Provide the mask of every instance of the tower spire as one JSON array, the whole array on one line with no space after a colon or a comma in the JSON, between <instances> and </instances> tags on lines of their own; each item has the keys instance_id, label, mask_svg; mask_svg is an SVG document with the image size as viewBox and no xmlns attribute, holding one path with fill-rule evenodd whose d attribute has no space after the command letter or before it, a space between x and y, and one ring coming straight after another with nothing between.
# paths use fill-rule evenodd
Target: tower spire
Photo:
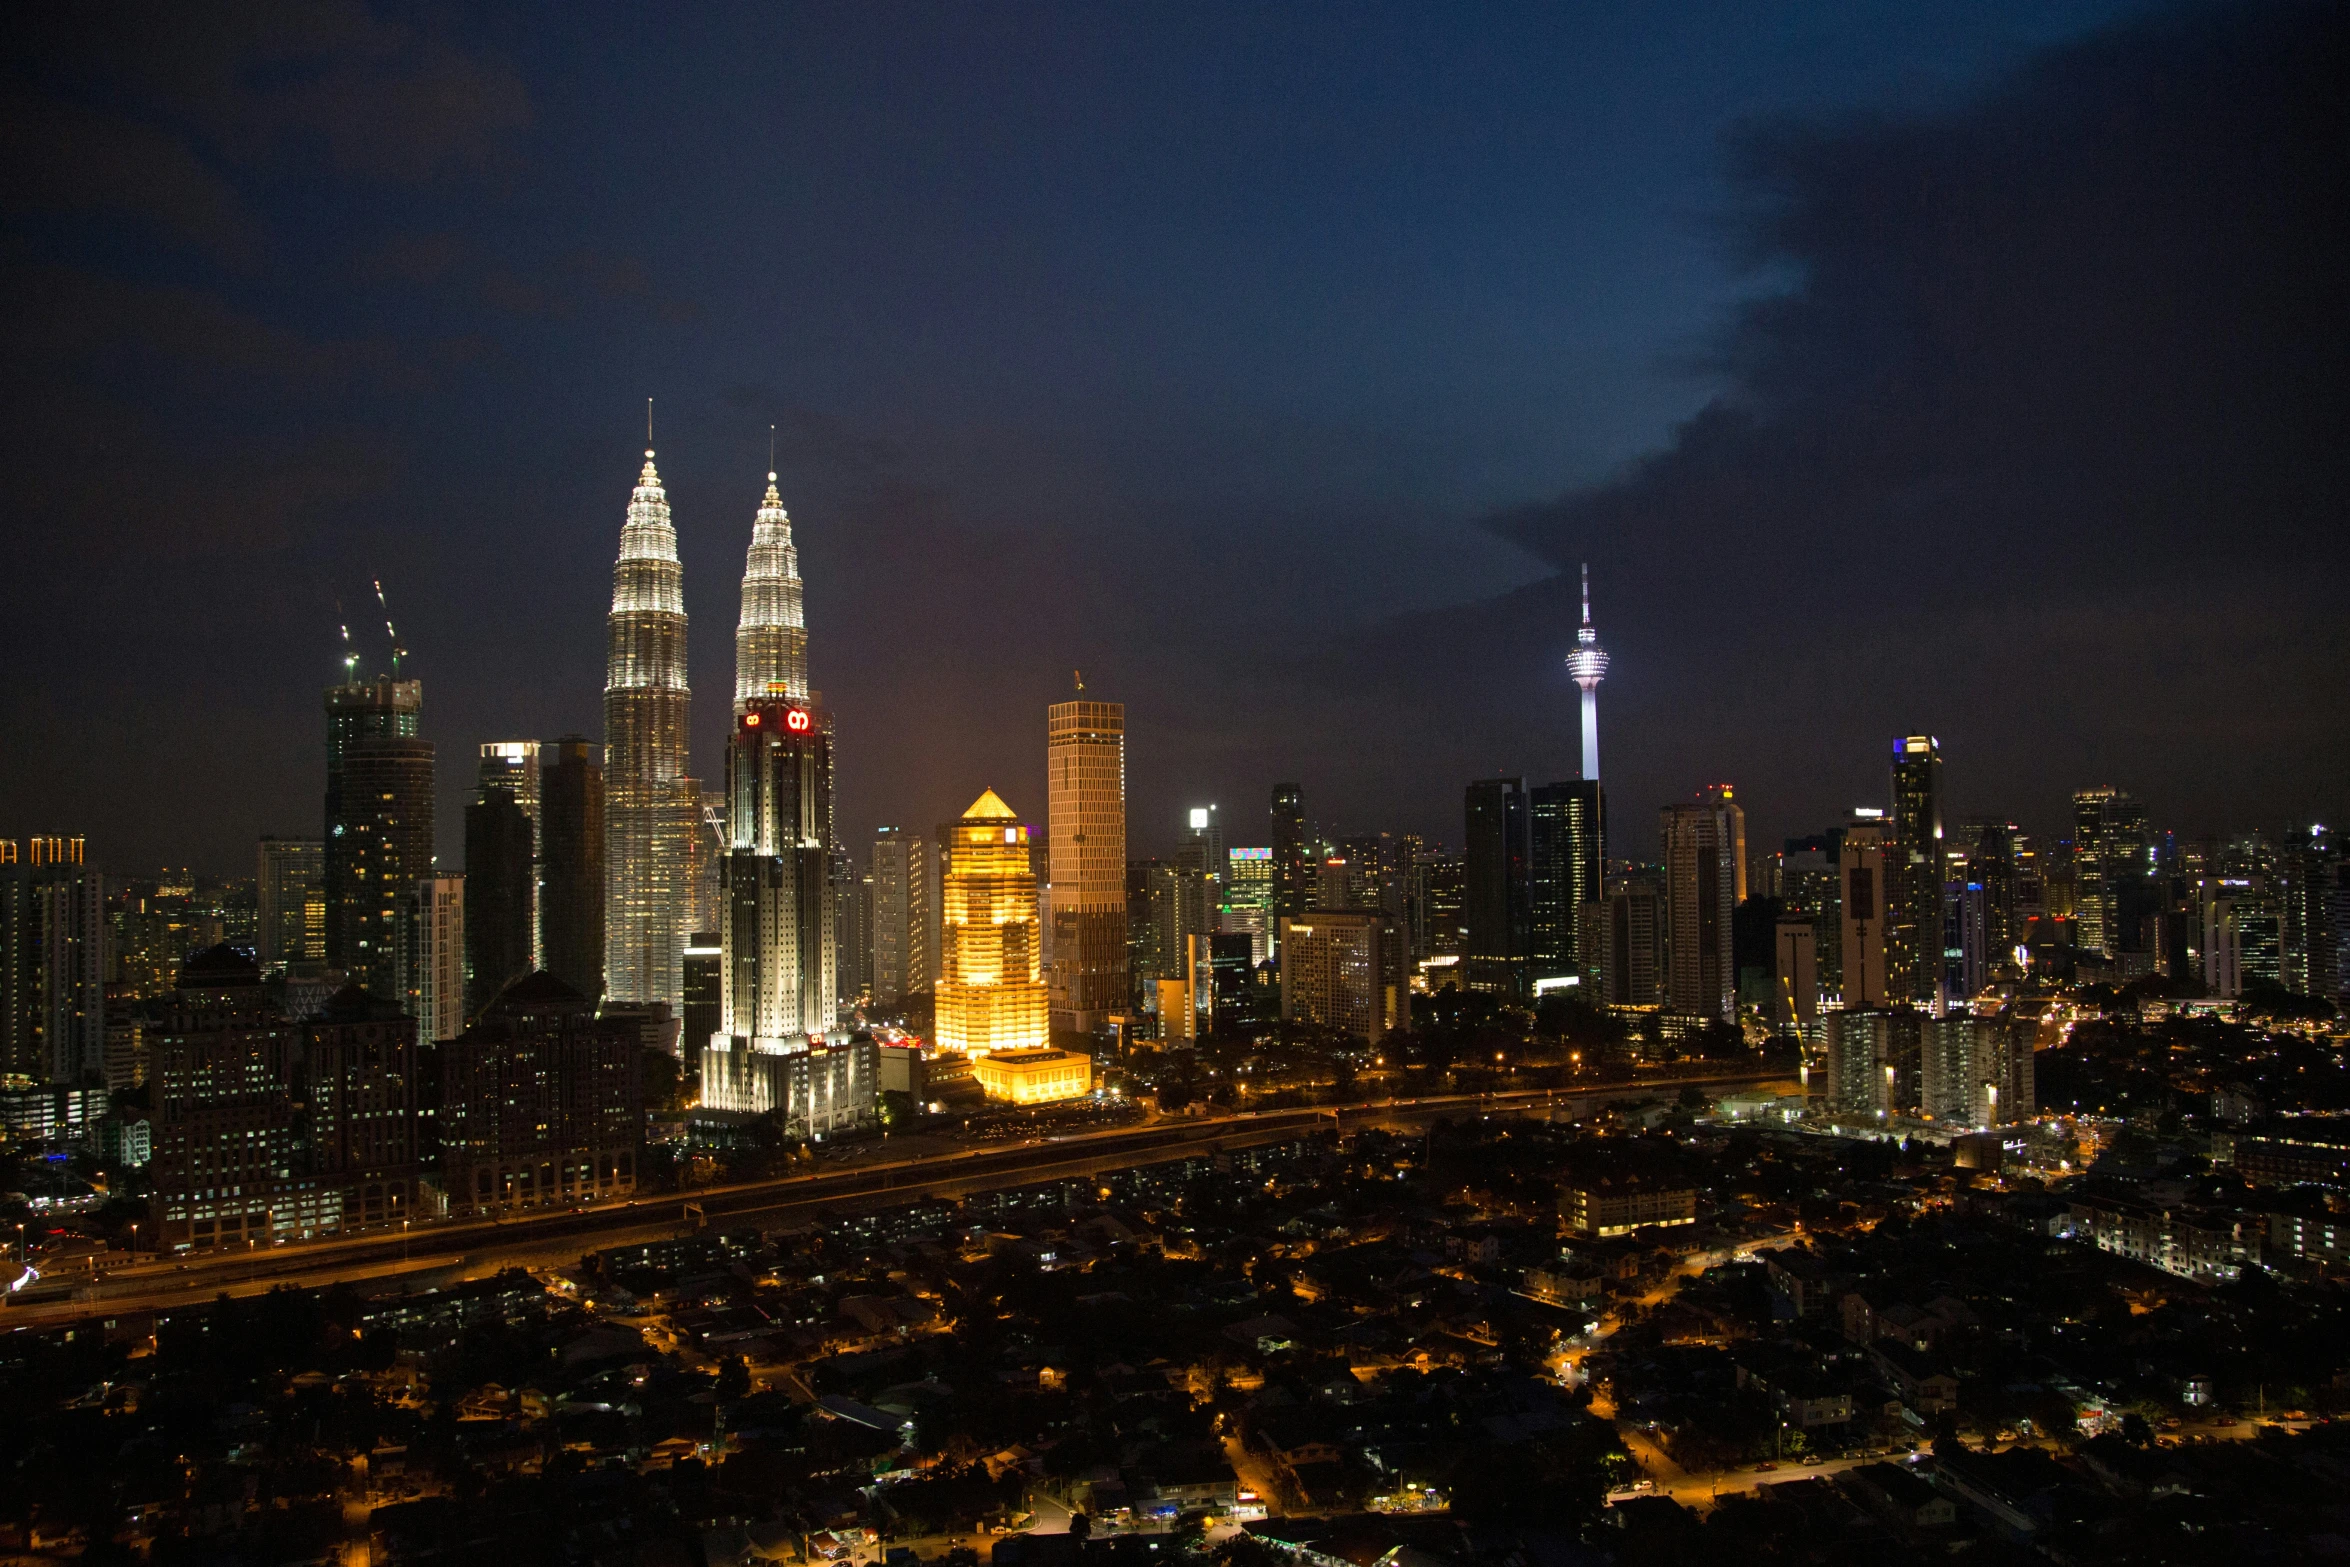
<instances>
[{"instance_id":1,"label":"tower spire","mask_svg":"<svg viewBox=\"0 0 2350 1567\"><path fill-rule=\"evenodd\" d=\"M776 474L771 468L755 521L741 588L741 610L736 637L735 709L740 716L750 701L778 695L801 703L810 700L802 590L790 521L779 494Z\"/></svg>"}]
</instances>

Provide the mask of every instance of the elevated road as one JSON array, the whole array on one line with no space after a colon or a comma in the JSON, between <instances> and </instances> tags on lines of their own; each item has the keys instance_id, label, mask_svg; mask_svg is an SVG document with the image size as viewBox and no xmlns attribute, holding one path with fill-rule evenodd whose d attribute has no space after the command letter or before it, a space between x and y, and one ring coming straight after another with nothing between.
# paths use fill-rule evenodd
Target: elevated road
<instances>
[{"instance_id":1,"label":"elevated road","mask_svg":"<svg viewBox=\"0 0 2350 1567\"><path fill-rule=\"evenodd\" d=\"M1287 1141L1319 1130L1410 1129L1469 1114L1510 1115L1572 1113L1694 1085L1716 1093L1763 1086L1794 1087L1781 1073L1743 1068L1570 1089L1390 1100L1197 1118L1169 1117L1141 1126L989 1146L564 1210L540 1210L489 1220L461 1220L255 1249L197 1253L112 1268L74 1289L71 1298L14 1299L0 1318L0 1328L19 1329L194 1304L288 1286L449 1282L510 1268L563 1265L586 1252L666 1238L692 1226L784 1228L822 1215L861 1212L931 1196L945 1198Z\"/></svg>"}]
</instances>

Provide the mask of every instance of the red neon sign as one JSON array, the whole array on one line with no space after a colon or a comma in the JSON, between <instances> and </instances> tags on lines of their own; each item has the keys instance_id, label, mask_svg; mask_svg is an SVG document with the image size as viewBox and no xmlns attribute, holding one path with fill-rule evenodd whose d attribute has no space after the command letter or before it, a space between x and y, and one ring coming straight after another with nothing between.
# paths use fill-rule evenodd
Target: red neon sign
<instances>
[{"instance_id":1,"label":"red neon sign","mask_svg":"<svg viewBox=\"0 0 2350 1567\"><path fill-rule=\"evenodd\" d=\"M785 719L786 727L795 732L806 732L811 726L811 716L806 710L794 709L788 712Z\"/></svg>"},{"instance_id":2,"label":"red neon sign","mask_svg":"<svg viewBox=\"0 0 2350 1567\"><path fill-rule=\"evenodd\" d=\"M745 715L744 722L747 727L757 727L761 720L759 714L754 711Z\"/></svg>"}]
</instances>

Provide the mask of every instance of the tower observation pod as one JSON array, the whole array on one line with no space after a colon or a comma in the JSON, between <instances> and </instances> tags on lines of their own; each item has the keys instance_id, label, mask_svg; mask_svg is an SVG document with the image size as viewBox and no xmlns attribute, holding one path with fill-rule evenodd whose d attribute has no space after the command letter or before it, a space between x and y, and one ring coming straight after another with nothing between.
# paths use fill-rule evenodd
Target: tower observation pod
<instances>
[{"instance_id":1,"label":"tower observation pod","mask_svg":"<svg viewBox=\"0 0 2350 1567\"><path fill-rule=\"evenodd\" d=\"M1600 778L1597 713L1597 690L1608 669L1609 656L1599 645L1592 623L1588 563L1582 566L1582 619L1577 635L1577 647L1565 658L1569 673L1581 690L1581 769L1584 780L1596 783Z\"/></svg>"}]
</instances>

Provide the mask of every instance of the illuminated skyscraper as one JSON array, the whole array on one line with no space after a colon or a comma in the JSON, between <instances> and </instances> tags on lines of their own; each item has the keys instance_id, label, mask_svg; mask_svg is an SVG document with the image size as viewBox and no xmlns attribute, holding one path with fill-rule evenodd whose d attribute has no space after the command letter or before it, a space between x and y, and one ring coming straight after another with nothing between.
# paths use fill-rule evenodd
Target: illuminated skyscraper
<instances>
[{"instance_id":1,"label":"illuminated skyscraper","mask_svg":"<svg viewBox=\"0 0 2350 1567\"><path fill-rule=\"evenodd\" d=\"M940 1048L976 1054L1040 1048L1048 1042L1048 996L1041 975L1037 891L1028 846L1029 832L1006 803L990 789L977 799L953 829L950 859L943 877L942 968L936 991L936 1041ZM1124 919L1122 898L1117 929L1123 948Z\"/></svg>"},{"instance_id":2,"label":"illuminated skyscraper","mask_svg":"<svg viewBox=\"0 0 2350 1567\"><path fill-rule=\"evenodd\" d=\"M419 879L405 892L398 926L399 946L393 979L394 998L415 1021L417 1043L426 1045L456 1037L464 1030L466 1010L465 921L465 879L461 876L429 876Z\"/></svg>"},{"instance_id":3,"label":"illuminated skyscraper","mask_svg":"<svg viewBox=\"0 0 2350 1567\"><path fill-rule=\"evenodd\" d=\"M1660 811L1660 832L1666 877L1667 1008L1681 1014L1728 1022L1736 1019L1736 973L1733 949L1733 924L1736 878L1735 835L1728 802L1715 799L1698 803L1666 806Z\"/></svg>"},{"instance_id":4,"label":"illuminated skyscraper","mask_svg":"<svg viewBox=\"0 0 2350 1567\"><path fill-rule=\"evenodd\" d=\"M1278 921L1281 917L1302 915L1315 906L1317 874L1306 840L1306 826L1300 785L1292 783L1276 784L1271 796L1271 823L1275 933L1278 940Z\"/></svg>"},{"instance_id":5,"label":"illuminated skyscraper","mask_svg":"<svg viewBox=\"0 0 2350 1567\"><path fill-rule=\"evenodd\" d=\"M320 964L324 956L323 843L317 839L292 839L264 836L259 842L257 861L257 956L265 971L296 964Z\"/></svg>"},{"instance_id":6,"label":"illuminated skyscraper","mask_svg":"<svg viewBox=\"0 0 2350 1567\"><path fill-rule=\"evenodd\" d=\"M1583 984L1596 984L1598 973L1596 920L1604 888L1604 802L1599 784L1588 779L1537 786L1528 792L1529 842L1529 953L1532 983L1573 977Z\"/></svg>"},{"instance_id":7,"label":"illuminated skyscraper","mask_svg":"<svg viewBox=\"0 0 2350 1567\"><path fill-rule=\"evenodd\" d=\"M731 841L726 858L722 1035L731 1036L734 1050L794 1054L833 1029L837 1011L836 955L828 874L831 815L830 729L819 709L781 697L758 697L743 703L729 748L727 821Z\"/></svg>"},{"instance_id":8,"label":"illuminated skyscraper","mask_svg":"<svg viewBox=\"0 0 2350 1567\"><path fill-rule=\"evenodd\" d=\"M2146 808L2125 792L2111 787L2077 790L2074 796L2075 829L2074 860L2079 946L2114 960L2126 950L2141 949L2139 924L2146 912L2150 872Z\"/></svg>"},{"instance_id":9,"label":"illuminated skyscraper","mask_svg":"<svg viewBox=\"0 0 2350 1567\"><path fill-rule=\"evenodd\" d=\"M1465 965L1467 989L1523 1000L1529 996L1530 896L1528 799L1521 778L1497 778L1470 783L1465 794Z\"/></svg>"},{"instance_id":10,"label":"illuminated skyscraper","mask_svg":"<svg viewBox=\"0 0 2350 1567\"><path fill-rule=\"evenodd\" d=\"M690 699L682 577L669 505L649 448L624 523L609 613L604 765L605 993L610 1000L667 1003L676 1015L682 1008L682 954L688 931L688 862L696 793L689 768Z\"/></svg>"},{"instance_id":11,"label":"illuminated skyscraper","mask_svg":"<svg viewBox=\"0 0 2350 1567\"><path fill-rule=\"evenodd\" d=\"M98 1081L103 1074L105 1034L105 891L98 869L86 862L83 838L39 835L21 843L0 838L0 1069L51 1082L76 1085Z\"/></svg>"},{"instance_id":12,"label":"illuminated skyscraper","mask_svg":"<svg viewBox=\"0 0 2350 1567\"><path fill-rule=\"evenodd\" d=\"M1895 741L1891 773L1891 839L1887 849L1885 900L1888 994L1894 1002L1937 1008L1943 993L1946 861L1941 798L1941 758L1935 737L1912 734Z\"/></svg>"},{"instance_id":13,"label":"illuminated skyscraper","mask_svg":"<svg viewBox=\"0 0 2350 1567\"><path fill-rule=\"evenodd\" d=\"M542 830L540 818L541 779L540 742L534 741L485 742L480 748L478 783L481 797L486 798L489 790L502 788L522 810L531 828L532 858L527 886L527 923L531 968L544 968L545 960L539 934L537 853Z\"/></svg>"},{"instance_id":14,"label":"illuminated skyscraper","mask_svg":"<svg viewBox=\"0 0 2350 1567\"><path fill-rule=\"evenodd\" d=\"M870 857L873 993L877 1008L894 1009L908 997L930 991L933 981L930 905L930 843L922 834L885 825L877 830Z\"/></svg>"},{"instance_id":15,"label":"illuminated skyscraper","mask_svg":"<svg viewBox=\"0 0 2350 1567\"><path fill-rule=\"evenodd\" d=\"M1089 1034L1128 1005L1124 705L1079 699L1048 707L1048 813L1049 891L1053 937L1051 1022L1061 1029ZM943 1038L948 947L942 931L940 1013ZM962 842L959 828L954 857L960 858ZM960 864L948 864L947 874L960 873Z\"/></svg>"},{"instance_id":16,"label":"illuminated skyscraper","mask_svg":"<svg viewBox=\"0 0 2350 1567\"><path fill-rule=\"evenodd\" d=\"M833 1030L839 1005L838 947L832 879L832 725L810 692L801 587L789 522L771 470L746 558L736 639L735 728L729 744L721 937L724 948L722 1032L739 1052L798 1053Z\"/></svg>"},{"instance_id":17,"label":"illuminated skyscraper","mask_svg":"<svg viewBox=\"0 0 2350 1567\"><path fill-rule=\"evenodd\" d=\"M1244 935L1249 939L1251 967L1264 963L1272 953L1273 855L1269 847L1237 847L1227 850L1227 871L1217 930L1226 935Z\"/></svg>"},{"instance_id":18,"label":"illuminated skyscraper","mask_svg":"<svg viewBox=\"0 0 2350 1567\"><path fill-rule=\"evenodd\" d=\"M434 873L434 746L418 737L422 682L387 676L371 681L356 680L327 689L328 736L324 866L326 963L378 996L392 997L399 960L400 922L409 892Z\"/></svg>"}]
</instances>

